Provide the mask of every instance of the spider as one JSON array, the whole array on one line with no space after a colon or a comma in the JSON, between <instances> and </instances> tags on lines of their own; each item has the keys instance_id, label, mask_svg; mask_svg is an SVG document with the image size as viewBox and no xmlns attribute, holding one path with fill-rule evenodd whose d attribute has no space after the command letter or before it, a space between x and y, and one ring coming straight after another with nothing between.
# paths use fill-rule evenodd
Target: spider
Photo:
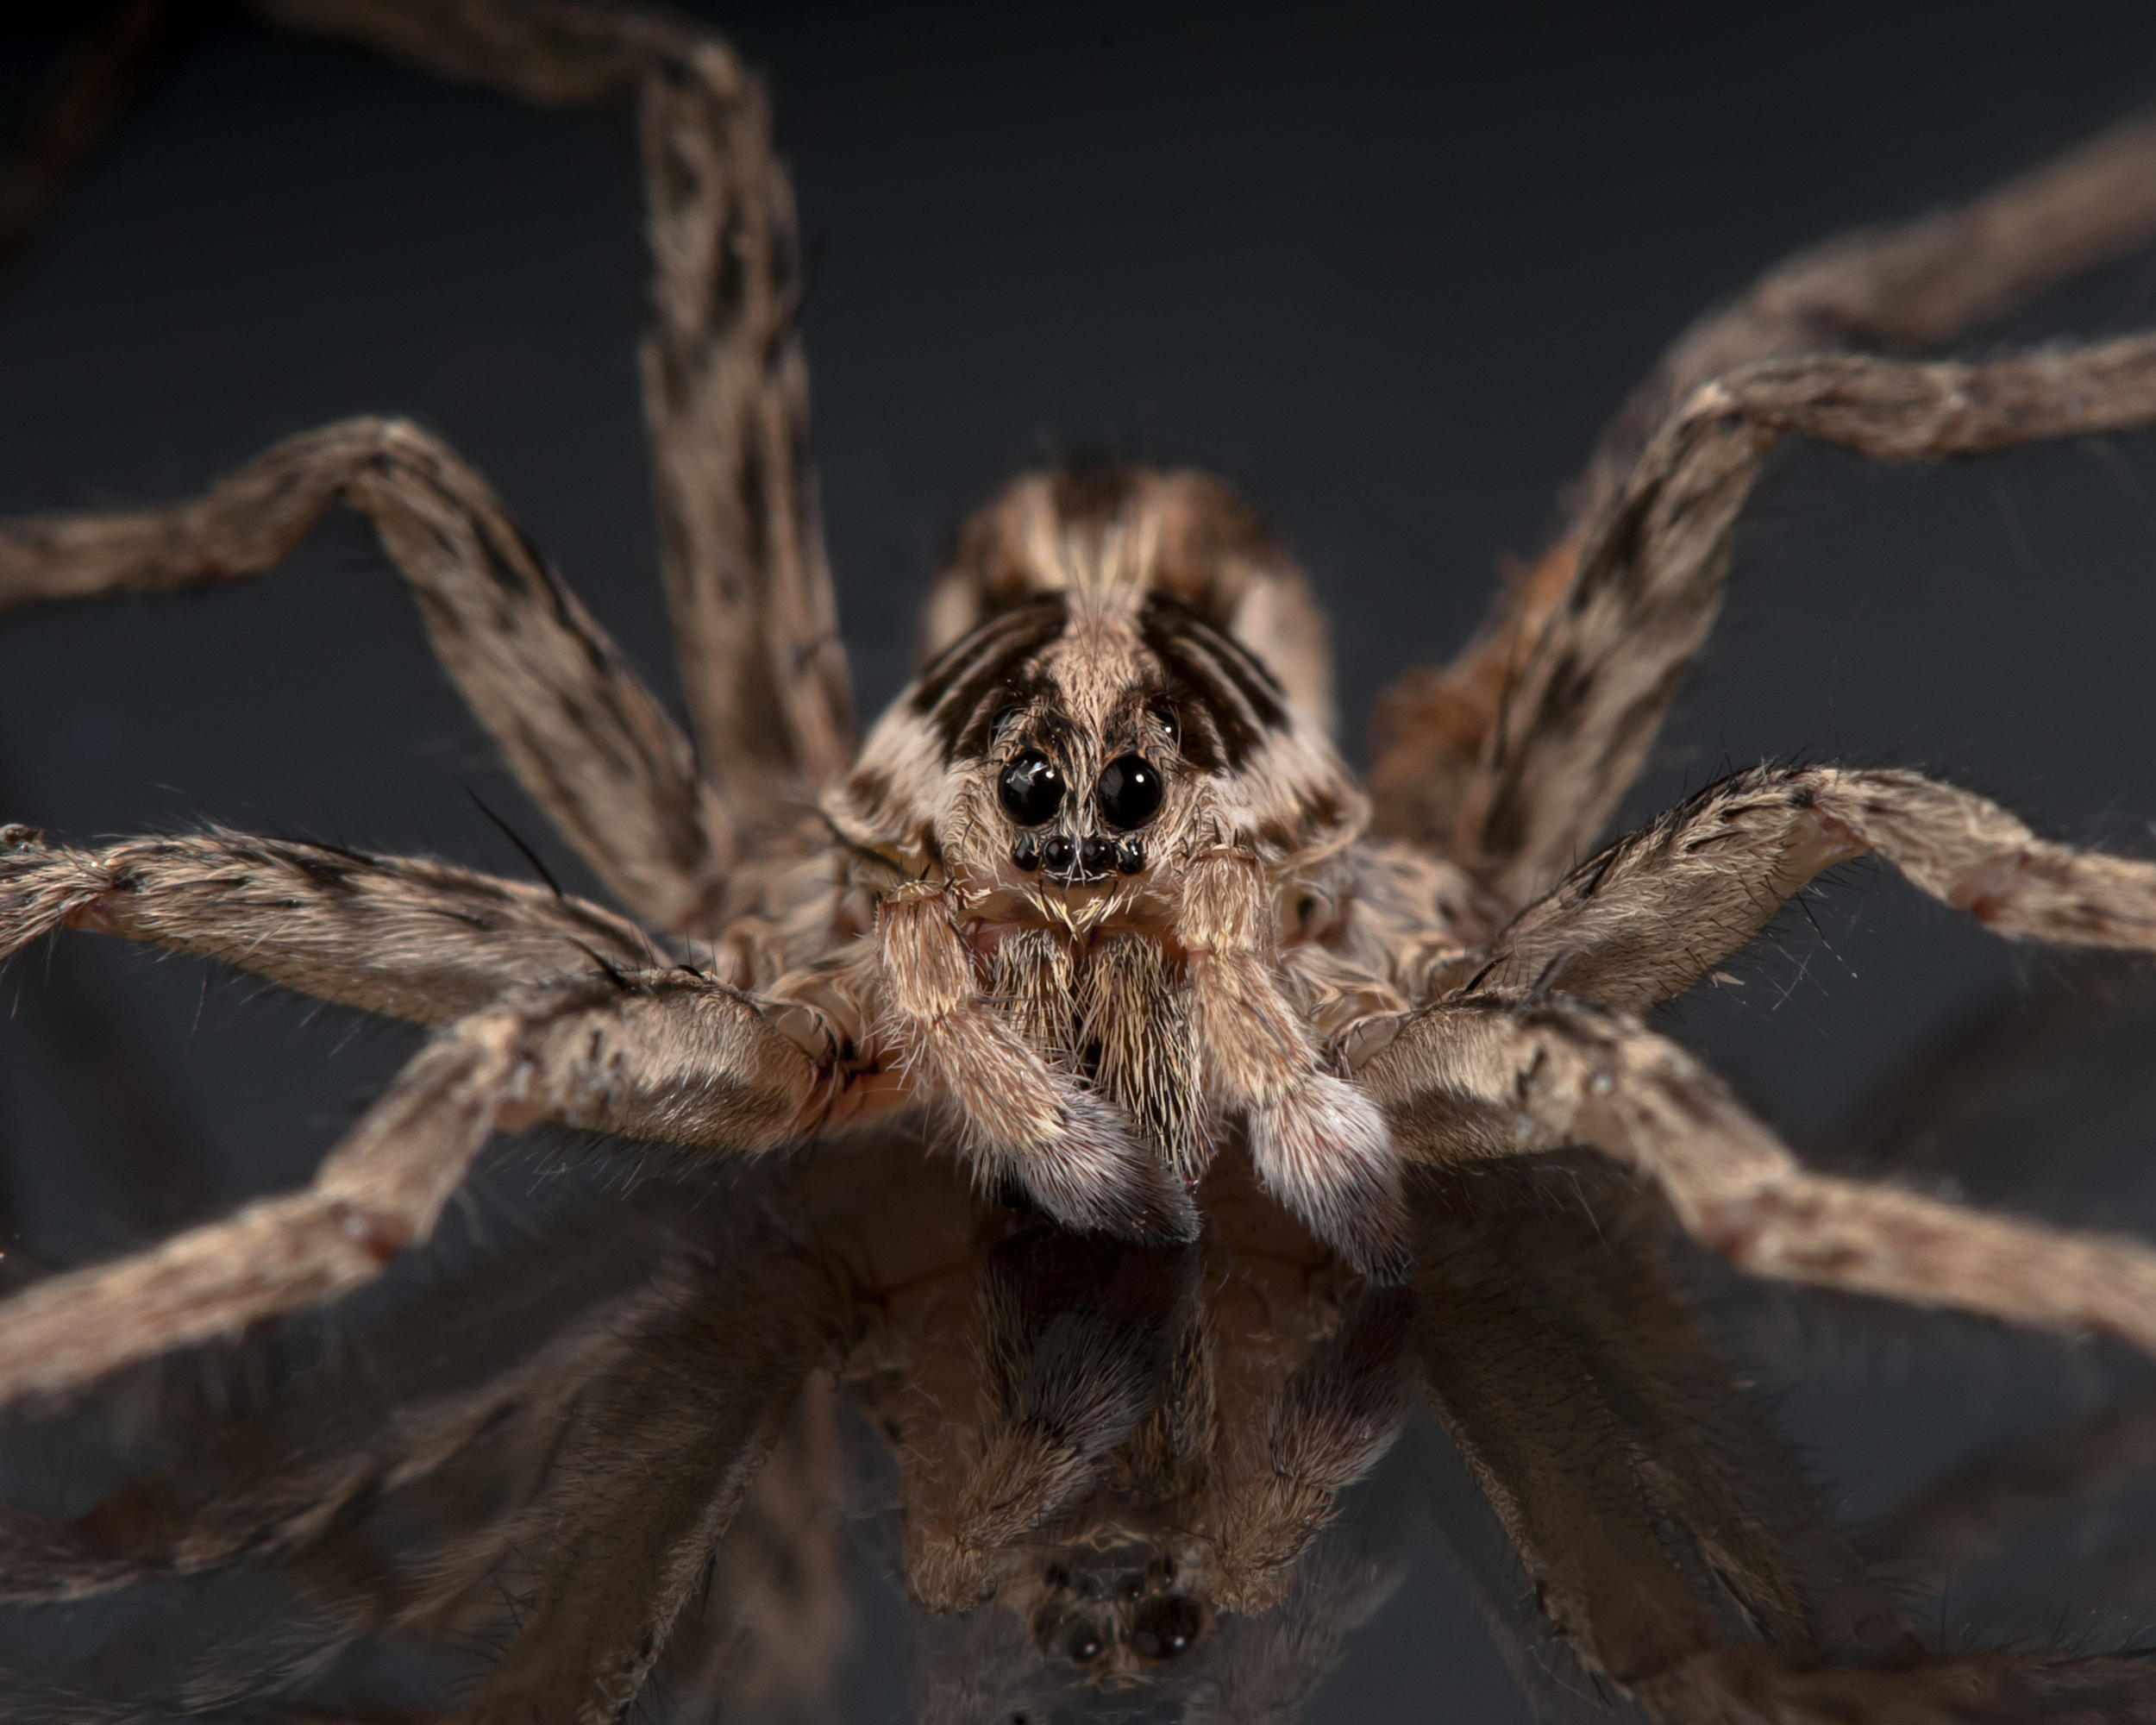
<instances>
[{"instance_id":1,"label":"spider","mask_svg":"<svg viewBox=\"0 0 2156 1725\"><path fill-rule=\"evenodd\" d=\"M542 1118L727 1156L927 1120L984 1189L1069 1226L1161 1248L1194 1236L1206 1174L1246 1157L1261 1187L1345 1264L1382 1284L1410 1274L1415 1246L1404 1170L1589 1146L1658 1181L1688 1230L1754 1271L2152 1343L2147 1251L1806 1171L1708 1073L1637 1016L1710 974L1810 879L1867 850L2007 936L2139 950L2156 943L2156 869L2046 843L1990 801L1900 770L1762 768L1720 782L1584 862L1713 619L1733 523L1769 453L1791 431L1883 460L1934 459L2147 423L2156 411L2156 347L2141 338L1967 365L1882 360L1870 350L1929 348L2150 231L2148 129L2130 126L1952 218L1874 234L1794 260L1683 337L1603 442L1551 549L1501 593L1487 626L1448 669L1417 674L1381 701L1368 798L1334 751L1321 621L1293 562L1227 488L1197 474L1082 466L1020 480L967 524L929 599L922 674L856 749L809 475L793 216L759 88L717 38L636 9L280 1L265 11L542 102L636 95L644 129L655 270L644 356L667 582L693 737L683 736L475 473L436 438L401 421L349 422L287 441L189 505L14 524L0 539L0 595L16 605L239 579L268 568L339 501L373 519L447 668L531 794L630 914L443 864L219 831L80 849L10 827L0 883L0 944L10 951L65 925L210 956L317 996L440 1029L303 1191L22 1295L0 1337L0 1394L60 1396L135 1360L354 1290L423 1239L492 1134Z\"/></svg>"}]
</instances>

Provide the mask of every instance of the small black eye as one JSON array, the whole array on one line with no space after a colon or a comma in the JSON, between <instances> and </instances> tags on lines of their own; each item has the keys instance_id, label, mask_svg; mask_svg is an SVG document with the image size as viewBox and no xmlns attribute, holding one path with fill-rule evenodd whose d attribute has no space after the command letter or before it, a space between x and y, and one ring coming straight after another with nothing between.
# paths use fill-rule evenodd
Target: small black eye
<instances>
[{"instance_id":1,"label":"small black eye","mask_svg":"<svg viewBox=\"0 0 2156 1725\"><path fill-rule=\"evenodd\" d=\"M1144 825L1156 815L1163 798L1163 786L1158 769L1141 756L1127 754L1111 762L1102 770L1096 788L1096 799L1102 818L1112 827L1127 831Z\"/></svg>"},{"instance_id":2,"label":"small black eye","mask_svg":"<svg viewBox=\"0 0 2156 1725\"><path fill-rule=\"evenodd\" d=\"M1073 1661L1081 1665L1089 1664L1100 1657L1106 1648L1105 1638L1094 1625L1081 1622L1073 1631L1067 1643L1067 1652Z\"/></svg>"},{"instance_id":3,"label":"small black eye","mask_svg":"<svg viewBox=\"0 0 2156 1725\"><path fill-rule=\"evenodd\" d=\"M1014 822L1024 826L1037 825L1052 819L1062 804L1066 784L1058 766L1037 750L1028 750L1011 760L1000 778L1000 797L1003 808Z\"/></svg>"}]
</instances>

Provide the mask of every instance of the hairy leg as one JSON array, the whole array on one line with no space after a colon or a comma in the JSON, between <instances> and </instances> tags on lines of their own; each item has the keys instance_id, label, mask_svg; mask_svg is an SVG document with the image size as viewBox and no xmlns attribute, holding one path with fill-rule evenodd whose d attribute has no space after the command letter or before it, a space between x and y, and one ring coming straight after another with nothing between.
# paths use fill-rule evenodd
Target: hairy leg
<instances>
[{"instance_id":1,"label":"hairy leg","mask_svg":"<svg viewBox=\"0 0 2156 1725\"><path fill-rule=\"evenodd\" d=\"M856 1623L843 1516L849 1458L839 1423L841 1390L820 1372L806 1382L787 1427L773 1447L717 1553L711 1581L702 1599L686 1609L649 1682L682 1719L710 1718L730 1708L748 1716L821 1721L832 1716Z\"/></svg>"},{"instance_id":2,"label":"hairy leg","mask_svg":"<svg viewBox=\"0 0 2156 1725\"><path fill-rule=\"evenodd\" d=\"M1412 669L1382 694L1373 714L1370 782L1381 830L1457 854L1503 861L1468 809L1476 780L1490 773L1496 731L1546 628L1583 578L1583 554L1601 540L1634 472L1658 434L1709 380L1764 361L1868 347L1908 353L1944 345L2051 286L2146 242L2156 231L2156 120L2141 116L1959 208L1841 235L1776 265L1737 301L1707 315L1679 337L1603 436L1586 471L1566 500L1566 524L1543 556L1511 572L1480 631L1447 668ZM1601 791L1614 803L1622 785Z\"/></svg>"},{"instance_id":3,"label":"hairy leg","mask_svg":"<svg viewBox=\"0 0 2156 1725\"><path fill-rule=\"evenodd\" d=\"M1570 507L1583 519L1610 505L1658 430L1702 383L1762 361L1839 349L1912 354L1940 348L2053 288L2156 239L2156 116L2144 111L1962 205L1839 235L1776 263L1739 298L1698 318L1668 349L1603 435Z\"/></svg>"},{"instance_id":4,"label":"hairy leg","mask_svg":"<svg viewBox=\"0 0 2156 1725\"><path fill-rule=\"evenodd\" d=\"M908 1063L924 1094L948 1098L963 1124L968 1151L986 1179L1014 1179L1045 1213L1079 1230L1104 1229L1131 1239L1169 1241L1194 1237L1198 1221L1188 1195L1115 1110L1049 1063L985 994L973 953L954 920L947 892L930 883L908 883L885 894L876 912L877 994L883 1007L877 1037Z\"/></svg>"},{"instance_id":5,"label":"hairy leg","mask_svg":"<svg viewBox=\"0 0 2156 1725\"><path fill-rule=\"evenodd\" d=\"M1661 1264L1658 1227L1641 1226L1638 1193L1616 1170L1574 1159L1551 1167L1507 1164L1419 1182L1418 1345L1425 1393L1489 1500L1532 1584L1540 1609L1587 1667L1631 1685L1728 1640L1728 1622L1743 1622L1788 1656L1877 1655L1914 1646L1905 1618L1827 1523L1790 1456L1704 1336Z\"/></svg>"},{"instance_id":6,"label":"hairy leg","mask_svg":"<svg viewBox=\"0 0 2156 1725\"><path fill-rule=\"evenodd\" d=\"M1367 1297L1347 1314L1338 1331L1281 1384L1246 1430L1228 1432L1209 1510L1199 1531L1212 1540L1215 1600L1225 1609L1255 1615L1279 1605L1305 1552L1336 1517L1339 1494L1374 1470L1394 1443L1406 1418L1406 1378L1413 1301L1399 1289Z\"/></svg>"},{"instance_id":7,"label":"hairy leg","mask_svg":"<svg viewBox=\"0 0 2156 1725\"><path fill-rule=\"evenodd\" d=\"M1193 1034L1207 1087L1219 1103L1247 1114L1253 1162L1267 1190L1356 1267L1387 1281L1404 1280L1412 1257L1400 1170L1382 1118L1353 1086L1322 1070L1309 1028L1282 993L1272 965L1276 916L1257 857L1223 850L1198 858L1185 869L1183 908L1175 932L1186 952L1185 977Z\"/></svg>"},{"instance_id":8,"label":"hairy leg","mask_svg":"<svg viewBox=\"0 0 2156 1725\"><path fill-rule=\"evenodd\" d=\"M767 1023L749 998L681 970L621 974L492 1007L454 1022L411 1060L385 1095L338 1143L305 1191L261 1200L131 1258L54 1276L0 1306L0 1400L63 1394L125 1364L210 1337L262 1317L335 1299L376 1278L400 1251L423 1241L492 1133L542 1119L729 1154L775 1147L814 1130L823 1076L815 1062Z\"/></svg>"},{"instance_id":9,"label":"hairy leg","mask_svg":"<svg viewBox=\"0 0 2156 1725\"><path fill-rule=\"evenodd\" d=\"M437 656L533 799L607 884L637 914L669 928L707 924L737 850L729 814L700 779L688 743L590 614L537 554L484 480L436 438L403 421L356 418L285 440L192 502L128 513L34 518L0 523L0 608L116 593L179 590L263 574L289 555L332 505L342 501L367 516L409 584Z\"/></svg>"},{"instance_id":10,"label":"hairy leg","mask_svg":"<svg viewBox=\"0 0 2156 1725\"><path fill-rule=\"evenodd\" d=\"M1458 852L1513 905L1544 891L1592 842L1629 784L1719 609L1734 531L1745 499L1780 440L1793 433L1888 462L1980 454L2046 439L2129 430L2156 423L2156 336L2140 336L2078 349L2033 351L1980 364L1907 364L1839 354L1764 363L1700 386L1653 439L1610 511L1585 543L1578 571L1510 689L1477 772L1463 794Z\"/></svg>"},{"instance_id":11,"label":"hairy leg","mask_svg":"<svg viewBox=\"0 0 2156 1725\"><path fill-rule=\"evenodd\" d=\"M934 1610L967 1611L992 1593L1001 1562L1106 1477L1112 1457L1170 1392L1175 1338L1189 1317L1198 1264L1194 1252L1144 1252L1032 1230L1004 1243L985 1265L970 1333L924 1339L939 1354L931 1377L913 1392L914 1420L902 1452L906 1471L905 1570L914 1596ZM983 1412L978 1428L935 1402L955 1364L970 1379L963 1402Z\"/></svg>"},{"instance_id":12,"label":"hairy leg","mask_svg":"<svg viewBox=\"0 0 2156 1725\"><path fill-rule=\"evenodd\" d=\"M211 1161L197 1129L151 1076L136 1034L85 980L86 967L70 962L46 963L36 987L11 990L10 1015L16 1060L41 1061L59 1083L85 1134L90 1154L119 1225L131 1239L154 1236L200 1208L204 1176ZM0 1233L11 1242L0 1264L0 1294L9 1293L42 1271L22 1242L11 1202L0 1199ZM17 847L7 827L0 825L0 966L10 948L9 866ZM0 770L0 809L20 802L20 792Z\"/></svg>"},{"instance_id":13,"label":"hairy leg","mask_svg":"<svg viewBox=\"0 0 2156 1725\"><path fill-rule=\"evenodd\" d=\"M1259 1616L1229 1615L1214 1627L1211 1681L1194 1686L1181 1716L1184 1725L1283 1725L1306 1717L1306 1706L1322 1679L1341 1662L1355 1634L1395 1594L1408 1570L1406 1558L1388 1550L1376 1556L1349 1545L1345 1549L1321 1547L1297 1565L1282 1601Z\"/></svg>"},{"instance_id":14,"label":"hairy leg","mask_svg":"<svg viewBox=\"0 0 2156 1725\"><path fill-rule=\"evenodd\" d=\"M46 1601L82 1598L240 1563L304 1559L310 1547L335 1537L377 1496L411 1487L514 1422L558 1423L576 1395L619 1355L625 1325L642 1314L649 1301L628 1295L599 1309L588 1323L493 1376L432 1397L408 1400L382 1420L378 1385L342 1398L310 1397L225 1435L203 1454L153 1477L123 1486L79 1518L62 1524L0 1504L0 1599ZM468 1324L469 1310L446 1305L431 1314L437 1323ZM354 1430L353 1419L373 1414L373 1429Z\"/></svg>"},{"instance_id":15,"label":"hairy leg","mask_svg":"<svg viewBox=\"0 0 2156 1725\"><path fill-rule=\"evenodd\" d=\"M548 1494L524 1519L528 1546L542 1552L513 1640L467 1705L467 1725L536 1725L617 1720L628 1716L675 1622L779 1435L810 1371L835 1335L837 1320L817 1264L781 1239L750 1243L711 1270L692 1299L636 1334L621 1370L577 1412Z\"/></svg>"},{"instance_id":16,"label":"hairy leg","mask_svg":"<svg viewBox=\"0 0 2156 1725\"><path fill-rule=\"evenodd\" d=\"M1460 994L1555 989L1592 1006L1634 1012L1680 994L1758 933L1790 896L1827 869L1869 852L1883 856L1923 891L2008 938L2069 946L2156 952L2156 862L2080 850L2040 837L1989 800L1903 769L1759 768L1713 784L1591 859L1503 930Z\"/></svg>"},{"instance_id":17,"label":"hairy leg","mask_svg":"<svg viewBox=\"0 0 2156 1725\"><path fill-rule=\"evenodd\" d=\"M609 968L630 972L663 967L672 960L632 923L588 902L429 859L373 856L337 847L222 831L129 840L91 850L49 844L24 827L0 827L0 961L59 927L106 933L222 961L317 998L421 1023L441 1024L476 1010L512 989L569 982Z\"/></svg>"},{"instance_id":18,"label":"hairy leg","mask_svg":"<svg viewBox=\"0 0 2156 1725\"><path fill-rule=\"evenodd\" d=\"M2120 1129L2148 1119L2156 1096L2156 1073L2138 1063L2119 1071L2107 1060L2130 1039L2144 1046L2156 1000L2148 964L2137 955L2095 952L2043 966L1926 1042L1852 1102L1823 1138L1843 1164L1934 1170L1986 1189L2046 1186L2095 1176ZM2063 1130L2049 1157L2034 1166L2025 1159L2027 1130L2039 1109ZM2070 1142L2083 1145L2062 1164L2054 1157Z\"/></svg>"},{"instance_id":19,"label":"hairy leg","mask_svg":"<svg viewBox=\"0 0 2156 1725\"><path fill-rule=\"evenodd\" d=\"M1472 997L1420 1013L1359 1075L1411 1155L1445 1164L1584 1144L1654 1178L1687 1233L1752 1273L1994 1316L2032 1327L2109 1334L2156 1354L2156 1250L2132 1240L2024 1222L1894 1189L1810 1173L1694 1058L1631 1019L1567 1002Z\"/></svg>"},{"instance_id":20,"label":"hairy leg","mask_svg":"<svg viewBox=\"0 0 2156 1725\"><path fill-rule=\"evenodd\" d=\"M123 0L82 33L65 53L27 134L0 163L0 270L14 263L27 248L82 162L132 104L175 34L171 0Z\"/></svg>"},{"instance_id":21,"label":"hairy leg","mask_svg":"<svg viewBox=\"0 0 2156 1725\"><path fill-rule=\"evenodd\" d=\"M682 1295L683 1237L657 1216L624 1208L584 1214L418 1297L366 1333L329 1368L304 1373L281 1387L262 1410L225 1428L175 1465L122 1485L84 1515L63 1524L0 1506L0 1598L71 1599L246 1560L274 1560L330 1536L374 1501L429 1477L509 1421L559 1422L577 1395L613 1365L636 1328Z\"/></svg>"},{"instance_id":22,"label":"hairy leg","mask_svg":"<svg viewBox=\"0 0 2156 1725\"><path fill-rule=\"evenodd\" d=\"M769 100L761 85L718 34L671 9L561 0L255 0L257 11L284 26L360 43L440 76L473 82L542 106L581 105L635 94L639 108L652 260L650 315L641 352L646 416L653 446L662 568L685 696L704 762L731 806L754 822L787 813L787 801L832 779L852 756L851 695L822 536L808 445L808 376L797 324L805 289L791 185L773 144Z\"/></svg>"},{"instance_id":23,"label":"hairy leg","mask_svg":"<svg viewBox=\"0 0 2156 1725\"><path fill-rule=\"evenodd\" d=\"M2140 1720L2156 1716L2156 1670L2133 1658L2077 1659L2053 1653L1944 1657L1924 1653L1889 1587L1870 1578L1821 1513L1780 1439L1736 1384L1659 1264L1656 1226L1642 1227L1613 1171L1572 1166L1542 1172L1516 1164L1421 1186L1418 1337L1426 1394L1495 1509L1532 1583L1539 1608L1589 1671L1613 1681L1664 1725L1770 1718L1794 1725L1953 1719Z\"/></svg>"}]
</instances>

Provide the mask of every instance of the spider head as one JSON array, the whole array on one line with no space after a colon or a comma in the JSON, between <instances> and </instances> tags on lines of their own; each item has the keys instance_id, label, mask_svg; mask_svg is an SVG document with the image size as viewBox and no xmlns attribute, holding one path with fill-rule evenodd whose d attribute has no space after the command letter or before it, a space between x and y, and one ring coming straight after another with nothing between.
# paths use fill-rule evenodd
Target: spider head
<instances>
[{"instance_id":1,"label":"spider head","mask_svg":"<svg viewBox=\"0 0 2156 1725\"><path fill-rule=\"evenodd\" d=\"M1128 1681L1180 1659L1197 1647L1212 1626L1213 1614L1204 1601L1179 1583L1176 1564L1166 1551L1140 1545L1095 1549L1072 1546L1057 1552L1042 1571L1030 1624L1035 1643L1049 1660L1064 1662L1095 1682Z\"/></svg>"},{"instance_id":2,"label":"spider head","mask_svg":"<svg viewBox=\"0 0 2156 1725\"><path fill-rule=\"evenodd\" d=\"M932 657L872 732L856 768L826 807L846 837L993 890L1130 902L1171 877L1179 860L1219 844L1263 844L1288 856L1359 825L1363 804L1325 735L1329 693L1321 623L1293 567L1225 486L1199 475L1091 467L1020 480L964 528L928 607Z\"/></svg>"},{"instance_id":3,"label":"spider head","mask_svg":"<svg viewBox=\"0 0 2156 1725\"><path fill-rule=\"evenodd\" d=\"M1134 685L1110 701L1102 722L1086 726L1072 723L1073 692L1050 686L1008 702L993 718L971 783L960 786L975 813L992 778L996 812L1010 872L1056 887L1090 888L1144 875L1158 854L1148 841L1187 822L1188 807L1195 795L1195 776L1180 754L1173 712ZM1174 763L1178 796L1170 806L1169 762Z\"/></svg>"}]
</instances>

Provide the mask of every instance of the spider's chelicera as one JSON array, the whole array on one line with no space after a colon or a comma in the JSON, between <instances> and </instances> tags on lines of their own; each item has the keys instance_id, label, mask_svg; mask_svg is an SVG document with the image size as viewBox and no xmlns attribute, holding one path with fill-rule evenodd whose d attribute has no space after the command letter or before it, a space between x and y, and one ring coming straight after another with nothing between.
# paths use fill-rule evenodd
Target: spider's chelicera
<instances>
[{"instance_id":1,"label":"spider's chelicera","mask_svg":"<svg viewBox=\"0 0 2156 1725\"><path fill-rule=\"evenodd\" d=\"M692 726L685 735L476 473L436 437L401 420L352 420L291 437L189 504L0 525L0 606L239 580L272 568L334 504L364 512L415 593L434 649L522 781L617 900L612 908L445 863L217 831L80 847L0 828L0 956L66 927L210 956L316 996L438 1031L301 1192L263 1201L136 1256L35 1285L0 1316L0 1397L69 1390L130 1361L353 1290L426 1237L492 1133L542 1119L735 1157L889 1127L962 1161L983 1193L1075 1233L1162 1247L1197 1239L1224 1181L1251 1179L1303 1250L1378 1285L1409 1282L1422 1245L1406 1171L1587 1149L1657 1182L1684 1229L1752 1271L2156 1343L2156 1252L1806 1170L1698 1062L1639 1017L1708 975L1821 871L1869 851L2006 937L2156 950L2156 865L2050 844L1985 799L1903 769L1760 767L1731 775L1599 850L1595 848L1714 617L1739 511L1777 441L1792 432L1886 460L1936 459L2156 423L2156 341L2145 336L1962 363L1877 357L1942 345L2031 292L2156 232L2156 127L2129 124L1971 209L1798 257L1684 336L1607 436L1549 552L1504 587L1483 630L1446 669L1414 671L1380 699L1368 794L1337 751L1324 621L1294 561L1226 485L1194 471L1095 465L1021 477L964 524L926 599L919 673L859 745L810 483L793 208L759 87L721 42L670 14L504 0L274 0L276 16L547 103L635 91L649 153L655 301L644 354L667 594ZM1032 1625L1075 1663L1170 1660L1202 1630L1201 1608L1165 1580L1145 1580L1114 1621L1069 1577L1040 1585ZM654 1655L649 1634L604 1682L630 1696Z\"/></svg>"}]
</instances>

